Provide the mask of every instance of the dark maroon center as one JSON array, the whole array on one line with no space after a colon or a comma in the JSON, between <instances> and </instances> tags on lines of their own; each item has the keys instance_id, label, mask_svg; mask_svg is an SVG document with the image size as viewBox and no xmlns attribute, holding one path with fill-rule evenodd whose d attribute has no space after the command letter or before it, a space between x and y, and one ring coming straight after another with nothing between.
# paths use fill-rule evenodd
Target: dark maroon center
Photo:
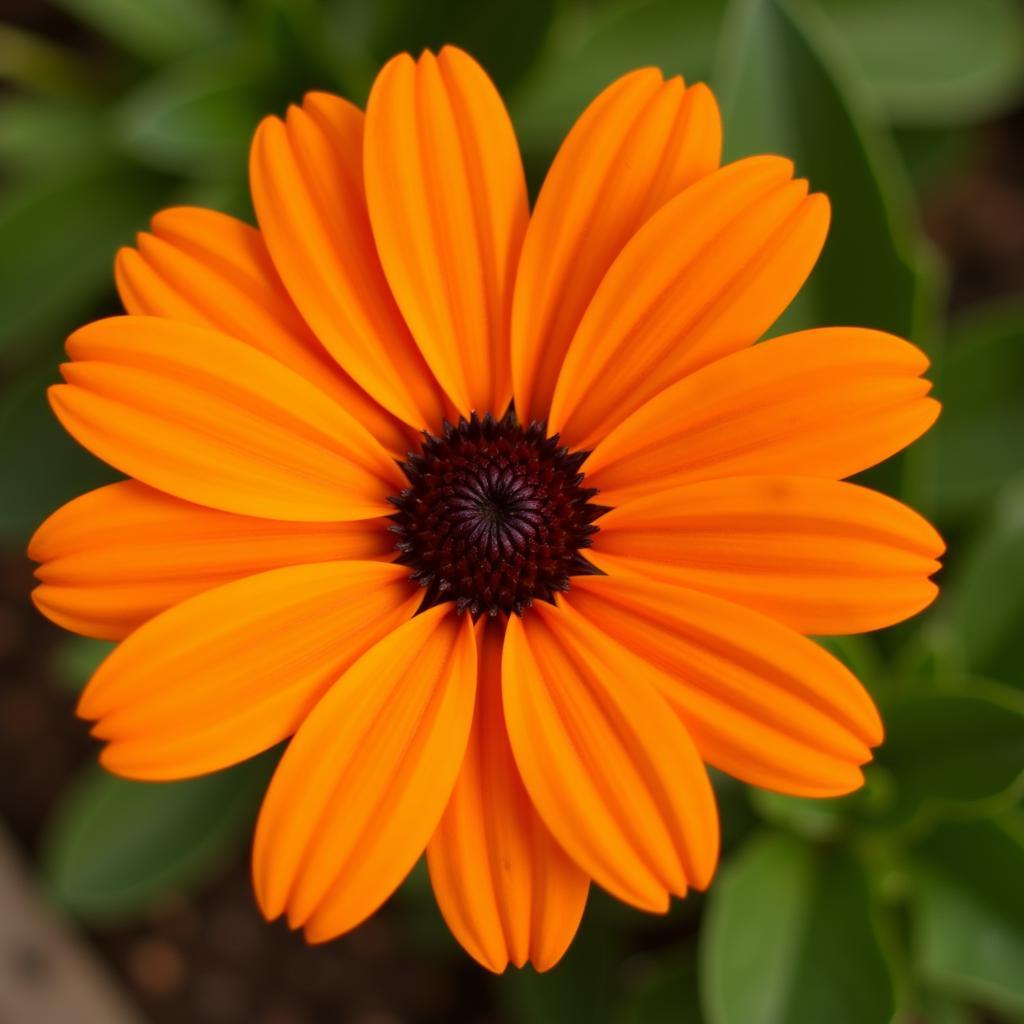
<instances>
[{"instance_id":1,"label":"dark maroon center","mask_svg":"<svg viewBox=\"0 0 1024 1024\"><path fill-rule=\"evenodd\" d=\"M445 425L440 437L425 433L420 454L410 453L401 467L410 485L390 500L396 509L390 529L398 535L399 562L413 569L409 577L427 590L421 610L444 601L455 601L459 613L468 610L473 614L521 613L537 599L552 601L556 592L569 590L569 577L600 572L581 554L598 528L593 522L608 509L590 502L597 490L583 487L581 468L588 452L571 453L537 421L524 429L511 410L499 421L488 415Z\"/></svg>"}]
</instances>

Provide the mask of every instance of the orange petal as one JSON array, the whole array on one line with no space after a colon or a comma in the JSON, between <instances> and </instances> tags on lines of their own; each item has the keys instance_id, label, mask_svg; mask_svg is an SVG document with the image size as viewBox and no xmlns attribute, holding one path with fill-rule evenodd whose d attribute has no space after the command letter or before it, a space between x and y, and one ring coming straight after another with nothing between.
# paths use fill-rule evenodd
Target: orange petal
<instances>
[{"instance_id":1,"label":"orange petal","mask_svg":"<svg viewBox=\"0 0 1024 1024\"><path fill-rule=\"evenodd\" d=\"M604 275L631 236L663 204L687 186L717 168L721 150L721 123L715 99L703 83L687 88L679 77L664 81L657 69L647 68L625 75L602 92L579 118L562 145L543 184L527 233L516 283L512 325L512 358L516 405L521 420L546 419L561 363L585 310Z\"/></svg>"},{"instance_id":2,"label":"orange petal","mask_svg":"<svg viewBox=\"0 0 1024 1024\"><path fill-rule=\"evenodd\" d=\"M558 962L575 934L585 905L590 881L555 842L534 809L518 773L509 744L502 707L500 670L504 625L484 618L477 623L478 685L475 715L465 758L445 813L426 851L432 885L444 917L455 936L471 955L491 971L502 972L510 961L519 968L529 960L537 970L546 970Z\"/></svg>"},{"instance_id":3,"label":"orange petal","mask_svg":"<svg viewBox=\"0 0 1024 1024\"><path fill-rule=\"evenodd\" d=\"M62 424L80 443L123 472L180 498L240 514L300 521L352 520L376 517L387 512L386 496L402 486L401 472L376 440L338 404L298 374L251 346L211 330L151 317L118 317L93 323L72 334L67 347L74 361L61 367L67 383L50 388L51 403Z\"/></svg>"},{"instance_id":4,"label":"orange petal","mask_svg":"<svg viewBox=\"0 0 1024 1024\"><path fill-rule=\"evenodd\" d=\"M602 490L601 502L613 505L695 480L745 475L778 474L841 478L859 472L896 453L928 429L938 414L939 404L926 396L931 384L919 377L929 365L926 356L913 345L885 333L857 328L828 328L797 333L768 341L708 366L659 394L612 431L594 450L585 465L588 484Z\"/></svg>"},{"instance_id":5,"label":"orange petal","mask_svg":"<svg viewBox=\"0 0 1024 1024\"><path fill-rule=\"evenodd\" d=\"M254 208L272 260L295 304L331 354L364 390L398 418L417 429L437 427L446 411L441 391L417 349L388 288L373 241L363 187L363 113L344 99L322 93L309 93L300 107L290 107L285 120L270 116L261 123L254 139L249 163Z\"/></svg>"},{"instance_id":6,"label":"orange petal","mask_svg":"<svg viewBox=\"0 0 1024 1024\"><path fill-rule=\"evenodd\" d=\"M812 269L825 238L830 214L824 195L807 195L807 183L791 180L792 164L780 157L761 156L733 163L700 180L661 208L629 241L602 281L573 338L560 373L551 406L551 424L574 448L589 448L621 420L653 396L697 368L754 343L785 309Z\"/></svg>"},{"instance_id":7,"label":"orange petal","mask_svg":"<svg viewBox=\"0 0 1024 1024\"><path fill-rule=\"evenodd\" d=\"M267 749L293 733L328 688L366 650L410 618L420 597L403 568L389 563L345 561L283 567L223 585L173 607L133 632L103 663L81 696L79 715L97 722L93 734L110 741L100 759L111 771L142 779L180 778L219 769Z\"/></svg>"},{"instance_id":8,"label":"orange petal","mask_svg":"<svg viewBox=\"0 0 1024 1024\"><path fill-rule=\"evenodd\" d=\"M348 559L392 559L394 542L384 519L342 523L292 523L226 513L181 501L132 480L106 486L77 498L49 517L38 529L29 546L29 556L42 564L35 572L41 583L32 596L43 613L65 628L106 639L120 639L156 614L194 595L232 580L287 565Z\"/></svg>"},{"instance_id":9,"label":"orange petal","mask_svg":"<svg viewBox=\"0 0 1024 1024\"><path fill-rule=\"evenodd\" d=\"M366 193L374 235L387 280L422 353L459 411L502 414L511 399L508 329L513 281L529 213L525 181L513 127L498 93L480 66L458 48L445 47L436 58L428 50L416 62L406 53L393 58L378 75L367 104L365 150Z\"/></svg>"},{"instance_id":10,"label":"orange petal","mask_svg":"<svg viewBox=\"0 0 1024 1024\"><path fill-rule=\"evenodd\" d=\"M629 564L605 556L605 567L611 575L575 578L567 602L597 630L606 633L651 667L652 677L663 698L677 711L706 762L751 784L803 796L835 796L854 790L863 782L859 766L870 759L870 747L882 742L882 725L869 696L852 674L837 660L808 639L758 613L711 596L629 574Z\"/></svg>"},{"instance_id":11,"label":"orange petal","mask_svg":"<svg viewBox=\"0 0 1024 1024\"><path fill-rule=\"evenodd\" d=\"M443 812L462 762L472 720L477 667L473 627L468 616L456 616L451 603L430 609L400 626L357 661L316 707L291 742L269 787L256 830L253 871L259 905L270 920L286 911L290 926L303 927L310 942L326 941L354 927L380 906L407 874L422 853Z\"/></svg>"},{"instance_id":12,"label":"orange petal","mask_svg":"<svg viewBox=\"0 0 1024 1024\"><path fill-rule=\"evenodd\" d=\"M182 207L162 211L153 218L152 232L138 235L137 249L122 248L116 259L116 279L123 303L130 314L158 316L215 329L250 344L306 377L346 408L394 454L403 455L409 446L410 432L352 381L313 335L283 288L259 232L236 218L210 210Z\"/></svg>"},{"instance_id":13,"label":"orange petal","mask_svg":"<svg viewBox=\"0 0 1024 1024\"><path fill-rule=\"evenodd\" d=\"M884 627L914 615L934 599L938 588L927 578L938 570L944 543L932 527L911 509L883 495L851 484L803 477L763 476L708 480L659 492L624 504L601 518L592 557L600 566L602 553L620 556L635 570L653 578L718 595L756 609L801 632L815 634L853 633Z\"/></svg>"},{"instance_id":14,"label":"orange petal","mask_svg":"<svg viewBox=\"0 0 1024 1024\"><path fill-rule=\"evenodd\" d=\"M523 619L512 618L508 624L502 667L504 710L515 760L534 805L561 846L586 873L616 897L644 909L660 912L668 908L669 894L684 895L689 884L703 889L709 883L718 854L718 825L713 795L702 763L687 732L652 683L654 672L599 632L571 608L537 604Z\"/></svg>"}]
</instances>

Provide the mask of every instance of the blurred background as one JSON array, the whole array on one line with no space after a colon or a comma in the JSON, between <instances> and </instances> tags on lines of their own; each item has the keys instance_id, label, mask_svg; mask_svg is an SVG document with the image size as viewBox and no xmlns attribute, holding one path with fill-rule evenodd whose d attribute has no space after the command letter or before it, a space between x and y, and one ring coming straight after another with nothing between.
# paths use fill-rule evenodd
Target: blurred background
<instances>
[{"instance_id":1,"label":"blurred background","mask_svg":"<svg viewBox=\"0 0 1024 1024\"><path fill-rule=\"evenodd\" d=\"M0 1021L201 1024L488 1022L495 1024L1019 1024L1024 1021L1024 258L1024 6L1010 0L331 0L0 0ZM913 623L864 638L826 642L864 678L882 708L889 734L863 792L819 803L775 796L717 777L726 851L712 892L677 903L665 918L642 916L594 893L579 936L563 964L547 975L515 970L497 979L476 966L446 933L421 866L382 912L351 935L319 949L259 919L249 891L246 844L273 754L221 774L178 784L136 785L99 773L86 727L72 716L76 693L110 645L64 635L31 610L25 544L37 522L66 500L113 477L62 434L43 399L68 331L85 320L116 311L111 258L162 205L204 204L252 219L245 177L248 140L257 121L317 87L363 101L377 67L395 51L458 42L482 60L505 95L517 127L534 195L559 141L589 98L620 73L646 63L714 85L724 111L727 157L781 151L833 201L834 226L819 268L776 330L855 323L910 336L931 355L944 415L926 442L868 475L871 484L906 500L934 520L951 544L940 602Z\"/></svg>"}]
</instances>

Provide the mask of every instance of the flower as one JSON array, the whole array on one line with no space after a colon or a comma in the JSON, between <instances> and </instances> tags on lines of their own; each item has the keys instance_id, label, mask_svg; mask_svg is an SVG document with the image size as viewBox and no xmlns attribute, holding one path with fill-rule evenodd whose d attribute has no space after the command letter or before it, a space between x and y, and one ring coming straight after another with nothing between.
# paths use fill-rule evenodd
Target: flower
<instances>
[{"instance_id":1,"label":"flower","mask_svg":"<svg viewBox=\"0 0 1024 1024\"><path fill-rule=\"evenodd\" d=\"M911 616L931 601L942 541L921 517L890 498L842 480L901 450L936 419L922 353L906 341L866 328L825 328L758 342L803 284L825 240L829 206L778 156L758 156L719 168L720 124L712 93L647 68L622 77L596 98L565 139L531 213L514 131L494 86L464 52L396 56L378 75L365 114L343 99L319 93L258 127L250 172L259 230L208 209L167 209L117 260L115 276L128 313L77 330L51 405L75 439L131 478L77 498L42 525L30 546L39 566L36 605L59 625L120 642L80 698L111 772L154 781L212 772L289 740L261 809L252 867L260 907L321 942L354 927L385 902L424 851L441 911L461 944L486 967L555 964L576 932L591 880L627 903L652 912L711 880L718 852L717 814L705 764L782 793L826 797L856 789L883 727L861 683L806 635L872 630Z\"/></svg>"}]
</instances>

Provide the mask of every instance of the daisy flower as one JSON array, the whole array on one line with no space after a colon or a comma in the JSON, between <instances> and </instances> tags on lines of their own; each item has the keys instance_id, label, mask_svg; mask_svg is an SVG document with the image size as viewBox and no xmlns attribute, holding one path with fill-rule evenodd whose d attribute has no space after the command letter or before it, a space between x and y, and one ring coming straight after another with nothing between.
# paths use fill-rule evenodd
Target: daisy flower
<instances>
[{"instance_id":1,"label":"daisy flower","mask_svg":"<svg viewBox=\"0 0 1024 1024\"><path fill-rule=\"evenodd\" d=\"M936 419L921 351L902 339L864 328L820 328L757 343L802 286L825 240L830 207L777 155L720 165L720 118L710 90L643 68L616 81L592 102L566 137L531 212L513 126L491 81L461 50L391 60L376 78L366 110L321 92L258 127L249 169L258 229L208 209L166 209L115 263L126 314L75 331L51 406L72 436L129 478L75 499L43 524L30 544L40 583L33 597L45 616L78 633L122 641L96 673L79 702L113 773L159 781L215 771L288 741L256 824L252 871L260 908L321 942L357 926L389 897L424 852L440 909L461 944L487 968L555 964L575 933L591 883L651 913L711 881L719 849L717 815L706 764L780 793L827 797L855 790L883 730L870 697L846 668L807 636L872 630L911 616L932 601L941 538L911 509L843 479L893 455Z\"/></svg>"}]
</instances>

